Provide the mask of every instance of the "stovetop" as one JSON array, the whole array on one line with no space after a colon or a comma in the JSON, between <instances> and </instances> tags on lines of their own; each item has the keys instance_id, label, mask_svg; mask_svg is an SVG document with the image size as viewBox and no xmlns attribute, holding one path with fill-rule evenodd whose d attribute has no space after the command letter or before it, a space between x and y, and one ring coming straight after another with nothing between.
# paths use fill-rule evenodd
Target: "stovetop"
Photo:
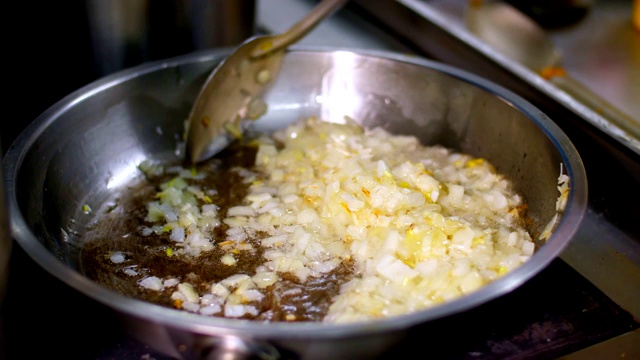
<instances>
[{"instance_id":1,"label":"stovetop","mask_svg":"<svg viewBox=\"0 0 640 360\"><path fill-rule=\"evenodd\" d=\"M397 358L398 353L422 355L440 359L566 359L597 358L640 358L640 322L640 294L640 194L632 189L640 188L640 156L584 121L580 116L544 96L485 59L469 57L472 49L463 49L456 39L413 12L401 1L382 0L377 2L355 1L322 24L301 42L308 44L381 49L418 54L468 69L521 93L557 121L573 142L584 161L589 183L589 208L574 240L562 255L535 277L510 293L466 312L417 326L409 331L407 337L379 358ZM129 360L170 359L127 336L114 311L64 285L33 262L17 244L12 251L7 295L3 302L1 329L5 339L0 344L8 358L122 359ZM300 18L315 2L300 0L269 0L258 3L258 20L264 31L278 32L290 26L292 18ZM600 345L616 341L614 350L601 350ZM418 38L431 38L428 43Z\"/></svg>"}]
</instances>

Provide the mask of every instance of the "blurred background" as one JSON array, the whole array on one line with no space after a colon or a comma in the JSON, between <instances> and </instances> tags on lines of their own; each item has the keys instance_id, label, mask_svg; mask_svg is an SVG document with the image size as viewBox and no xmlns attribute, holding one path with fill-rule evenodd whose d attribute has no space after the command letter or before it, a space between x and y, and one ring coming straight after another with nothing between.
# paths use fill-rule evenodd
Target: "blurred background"
<instances>
[{"instance_id":1,"label":"blurred background","mask_svg":"<svg viewBox=\"0 0 640 360\"><path fill-rule=\"evenodd\" d=\"M15 138L28 124L54 103L83 86L108 74L146 62L164 59L204 49L237 45L252 35L285 31L303 16L318 0L70 0L61 2L41 1L35 2L13 1L4 13L25 24L6 36L10 50L8 70L11 117L0 122L1 143L4 154ZM349 10L356 5L354 1L346 6L340 19L328 18L298 43L381 49L401 51L410 51L399 40Z\"/></svg>"},{"instance_id":2,"label":"blurred background","mask_svg":"<svg viewBox=\"0 0 640 360\"><path fill-rule=\"evenodd\" d=\"M162 59L206 48L234 45L246 39L255 32L255 0L71 0L65 1L11 2L5 15L23 24L5 36L9 43L8 72L10 81L8 101L11 117L0 122L1 143L3 147L3 154L22 129L51 105L77 89L107 74L144 62Z\"/></svg>"}]
</instances>

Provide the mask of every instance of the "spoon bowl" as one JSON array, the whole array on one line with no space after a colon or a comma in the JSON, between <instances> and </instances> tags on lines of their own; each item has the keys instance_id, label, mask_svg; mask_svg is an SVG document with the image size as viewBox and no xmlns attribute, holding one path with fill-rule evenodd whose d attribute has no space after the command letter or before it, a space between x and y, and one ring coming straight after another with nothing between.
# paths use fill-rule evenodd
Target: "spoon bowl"
<instances>
[{"instance_id":1,"label":"spoon bowl","mask_svg":"<svg viewBox=\"0 0 640 360\"><path fill-rule=\"evenodd\" d=\"M240 137L248 119L257 119L266 109L266 105L261 101L259 96L269 84L271 79L277 75L280 67L283 50L275 51L264 57L252 59L250 53L257 47L269 41L272 36L259 36L248 40L235 50L232 54L216 67L202 88L189 116L187 134L187 152L188 162L195 163L208 159L228 146L231 142Z\"/></svg>"},{"instance_id":2,"label":"spoon bowl","mask_svg":"<svg viewBox=\"0 0 640 360\"><path fill-rule=\"evenodd\" d=\"M214 69L200 91L187 120L186 137L186 153L188 162L197 163L210 158L222 150L235 140L241 137L249 122L257 119L267 111L267 105L260 96L278 74L285 49L308 33L322 20L343 6L349 0L323 0L317 5L302 19L282 34L252 37L243 43L227 58Z\"/></svg>"}]
</instances>

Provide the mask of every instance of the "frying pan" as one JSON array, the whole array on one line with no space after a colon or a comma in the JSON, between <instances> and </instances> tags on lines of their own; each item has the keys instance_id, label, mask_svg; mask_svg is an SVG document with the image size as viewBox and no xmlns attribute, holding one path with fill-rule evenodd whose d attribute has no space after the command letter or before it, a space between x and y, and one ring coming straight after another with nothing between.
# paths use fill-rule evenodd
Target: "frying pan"
<instances>
[{"instance_id":1,"label":"frying pan","mask_svg":"<svg viewBox=\"0 0 640 360\"><path fill-rule=\"evenodd\" d=\"M299 119L314 116L330 121L340 121L346 114L366 127L381 126L394 133L416 135L425 145L440 144L490 161L512 181L528 202L529 231L535 239L557 215L550 238L538 242L535 254L520 267L469 295L411 314L372 321L349 324L299 323L266 323L207 317L152 304L116 293L91 281L79 271L78 258L83 234L91 220L82 208L100 209L110 206L126 185L141 176L136 166L145 160L173 160L183 157L183 124L199 90L212 68L230 53L230 49L215 49L142 65L102 78L60 100L31 123L9 148L2 163L12 236L34 261L65 284L114 309L133 337L176 359L251 358L370 358L396 343L411 326L450 316L495 299L517 288L546 267L570 242L586 212L587 182L582 160L571 142L552 120L524 99L490 81L448 65L405 54L338 48L293 46L284 56L281 74L265 94L268 112L254 124L256 131L273 131ZM566 207L557 210L558 178L561 172L571 178Z\"/></svg>"}]
</instances>

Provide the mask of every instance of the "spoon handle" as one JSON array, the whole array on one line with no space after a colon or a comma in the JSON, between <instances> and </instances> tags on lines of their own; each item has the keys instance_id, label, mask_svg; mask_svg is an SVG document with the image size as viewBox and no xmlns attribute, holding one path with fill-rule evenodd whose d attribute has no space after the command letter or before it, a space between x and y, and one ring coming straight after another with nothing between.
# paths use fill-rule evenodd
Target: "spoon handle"
<instances>
[{"instance_id":1,"label":"spoon handle","mask_svg":"<svg viewBox=\"0 0 640 360\"><path fill-rule=\"evenodd\" d=\"M342 7L348 0L323 0L310 11L306 16L296 23L284 33L272 37L270 41L256 47L251 54L252 58L260 57L281 49L295 42L304 36L309 32L323 19Z\"/></svg>"}]
</instances>

